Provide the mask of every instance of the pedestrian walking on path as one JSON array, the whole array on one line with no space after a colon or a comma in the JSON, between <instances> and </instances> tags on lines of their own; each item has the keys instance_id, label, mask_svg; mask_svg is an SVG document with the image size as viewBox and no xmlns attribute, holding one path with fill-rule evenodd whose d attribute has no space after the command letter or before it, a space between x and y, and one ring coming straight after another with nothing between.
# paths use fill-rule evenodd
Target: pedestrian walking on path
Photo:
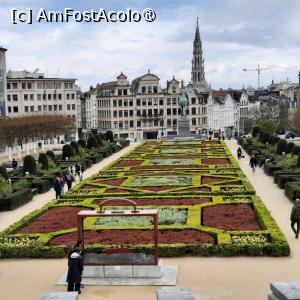
<instances>
[{"instance_id":1,"label":"pedestrian walking on path","mask_svg":"<svg viewBox=\"0 0 300 300\"><path fill-rule=\"evenodd\" d=\"M250 161L249 164L252 170L252 173L255 174L255 172L257 165L257 161L255 155L253 154L251 158L250 157Z\"/></svg>"},{"instance_id":2,"label":"pedestrian walking on path","mask_svg":"<svg viewBox=\"0 0 300 300\"><path fill-rule=\"evenodd\" d=\"M75 180L73 175L71 173L67 173L65 177L67 183L68 191L71 189L72 185L72 184Z\"/></svg>"},{"instance_id":3,"label":"pedestrian walking on path","mask_svg":"<svg viewBox=\"0 0 300 300\"><path fill-rule=\"evenodd\" d=\"M61 179L60 178L59 174L60 173L56 174L56 177L54 181L53 185L56 195L56 199L60 198L59 197L62 193Z\"/></svg>"},{"instance_id":4,"label":"pedestrian walking on path","mask_svg":"<svg viewBox=\"0 0 300 300\"><path fill-rule=\"evenodd\" d=\"M295 234L295 238L298 238L299 234L300 226L300 199L298 198L296 198L295 203L292 209L290 218L291 222L291 227L293 231ZM295 230L295 223L297 228Z\"/></svg>"},{"instance_id":5,"label":"pedestrian walking on path","mask_svg":"<svg viewBox=\"0 0 300 300\"><path fill-rule=\"evenodd\" d=\"M16 170L18 166L18 162L14 159L13 158L12 163L13 170Z\"/></svg>"},{"instance_id":6,"label":"pedestrian walking on path","mask_svg":"<svg viewBox=\"0 0 300 300\"><path fill-rule=\"evenodd\" d=\"M241 147L238 147L237 152L237 156L239 160L240 160L240 159L242 156L242 151Z\"/></svg>"},{"instance_id":7,"label":"pedestrian walking on path","mask_svg":"<svg viewBox=\"0 0 300 300\"><path fill-rule=\"evenodd\" d=\"M81 293L80 289L82 273L83 269L83 258L81 254L81 247L75 247L71 255L69 256L68 261L68 272L67 276L68 288L68 292L76 291L80 294Z\"/></svg>"}]
</instances>

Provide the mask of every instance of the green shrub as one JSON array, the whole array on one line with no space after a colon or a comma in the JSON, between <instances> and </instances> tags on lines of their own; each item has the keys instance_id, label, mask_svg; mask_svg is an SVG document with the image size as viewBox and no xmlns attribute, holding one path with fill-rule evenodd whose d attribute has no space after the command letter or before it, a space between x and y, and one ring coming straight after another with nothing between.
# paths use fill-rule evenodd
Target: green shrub
<instances>
[{"instance_id":1,"label":"green shrub","mask_svg":"<svg viewBox=\"0 0 300 300\"><path fill-rule=\"evenodd\" d=\"M56 158L54 152L50 150L49 149L46 153L46 154L54 163L56 160Z\"/></svg>"},{"instance_id":2,"label":"green shrub","mask_svg":"<svg viewBox=\"0 0 300 300\"><path fill-rule=\"evenodd\" d=\"M300 197L300 182L287 182L285 186L285 193L288 198L292 201L297 197Z\"/></svg>"},{"instance_id":3,"label":"green shrub","mask_svg":"<svg viewBox=\"0 0 300 300\"><path fill-rule=\"evenodd\" d=\"M269 140L268 139L269 144L274 145L278 143L279 143L280 139L281 141L280 137L274 135L270 135Z\"/></svg>"},{"instance_id":4,"label":"green shrub","mask_svg":"<svg viewBox=\"0 0 300 300\"><path fill-rule=\"evenodd\" d=\"M44 170L48 170L49 166L48 162L48 158L46 154L44 153L40 153L39 156L38 161L41 165L41 169Z\"/></svg>"},{"instance_id":5,"label":"green shrub","mask_svg":"<svg viewBox=\"0 0 300 300\"><path fill-rule=\"evenodd\" d=\"M300 154L298 154L297 167L300 167Z\"/></svg>"},{"instance_id":6,"label":"green shrub","mask_svg":"<svg viewBox=\"0 0 300 300\"><path fill-rule=\"evenodd\" d=\"M78 145L79 146L82 148L86 148L87 144L86 146L86 141L82 139L80 139L80 141L79 139L77 143Z\"/></svg>"},{"instance_id":7,"label":"green shrub","mask_svg":"<svg viewBox=\"0 0 300 300\"><path fill-rule=\"evenodd\" d=\"M73 149L76 154L79 154L79 149L78 144L74 141L73 140L70 144L70 145Z\"/></svg>"},{"instance_id":8,"label":"green shrub","mask_svg":"<svg viewBox=\"0 0 300 300\"><path fill-rule=\"evenodd\" d=\"M292 151L293 155L299 155L300 153L300 146L295 146L293 149L293 153Z\"/></svg>"},{"instance_id":9,"label":"green shrub","mask_svg":"<svg viewBox=\"0 0 300 300\"><path fill-rule=\"evenodd\" d=\"M67 144L63 146L62 151L62 159L65 160L67 156L69 159L74 155L74 151L73 148L69 145Z\"/></svg>"},{"instance_id":10,"label":"green shrub","mask_svg":"<svg viewBox=\"0 0 300 300\"><path fill-rule=\"evenodd\" d=\"M259 127L255 126L254 125L252 132L252 136L255 137L259 134Z\"/></svg>"},{"instance_id":11,"label":"green shrub","mask_svg":"<svg viewBox=\"0 0 300 300\"><path fill-rule=\"evenodd\" d=\"M96 136L93 136L89 137L89 138L87 142L87 148L90 149L98 147L98 143L95 137Z\"/></svg>"},{"instance_id":12,"label":"green shrub","mask_svg":"<svg viewBox=\"0 0 300 300\"><path fill-rule=\"evenodd\" d=\"M26 178L22 178L19 180L15 181L12 185L13 191L17 191L22 189L25 188L29 188L30 186L30 181Z\"/></svg>"},{"instance_id":13,"label":"green shrub","mask_svg":"<svg viewBox=\"0 0 300 300\"><path fill-rule=\"evenodd\" d=\"M103 145L103 141L102 136L98 134L99 135L95 135L96 141L97 139L98 146L102 146Z\"/></svg>"},{"instance_id":14,"label":"green shrub","mask_svg":"<svg viewBox=\"0 0 300 300\"><path fill-rule=\"evenodd\" d=\"M24 157L23 164L23 173L25 176L26 172L29 172L30 175L35 175L36 173L37 168L35 158L33 156L29 155L28 155Z\"/></svg>"},{"instance_id":15,"label":"green shrub","mask_svg":"<svg viewBox=\"0 0 300 300\"><path fill-rule=\"evenodd\" d=\"M7 180L8 178L8 174L6 168L2 166L0 166L0 178L2 175L3 178Z\"/></svg>"},{"instance_id":16,"label":"green shrub","mask_svg":"<svg viewBox=\"0 0 300 300\"><path fill-rule=\"evenodd\" d=\"M31 183L31 188L36 188L38 189L38 193L43 193L49 190L51 190L50 189L52 185L52 181L50 181L46 179L35 178ZM52 179L53 181L53 178Z\"/></svg>"},{"instance_id":17,"label":"green shrub","mask_svg":"<svg viewBox=\"0 0 300 300\"><path fill-rule=\"evenodd\" d=\"M32 192L30 188L25 188L23 189L22 189L12 193L9 195L5 197L1 197L0 195L0 211L9 210L15 209L16 208L28 202L32 199Z\"/></svg>"},{"instance_id":18,"label":"green shrub","mask_svg":"<svg viewBox=\"0 0 300 300\"><path fill-rule=\"evenodd\" d=\"M277 146L276 153L278 155L282 155L283 152L288 152L286 151L287 149L287 144L286 140L280 140Z\"/></svg>"},{"instance_id":19,"label":"green shrub","mask_svg":"<svg viewBox=\"0 0 300 300\"><path fill-rule=\"evenodd\" d=\"M107 131L106 134L106 140L111 142L115 141L114 140L113 132L111 131Z\"/></svg>"},{"instance_id":20,"label":"green shrub","mask_svg":"<svg viewBox=\"0 0 300 300\"><path fill-rule=\"evenodd\" d=\"M289 154L293 153L293 148L294 150L295 144L293 142L289 142L287 145L286 150L287 154Z\"/></svg>"}]
</instances>

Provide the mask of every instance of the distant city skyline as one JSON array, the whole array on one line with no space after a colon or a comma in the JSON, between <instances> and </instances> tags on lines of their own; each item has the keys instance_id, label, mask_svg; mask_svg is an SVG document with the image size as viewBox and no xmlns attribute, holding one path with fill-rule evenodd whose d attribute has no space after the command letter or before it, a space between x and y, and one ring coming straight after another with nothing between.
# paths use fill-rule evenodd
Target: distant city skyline
<instances>
[{"instance_id":1,"label":"distant city skyline","mask_svg":"<svg viewBox=\"0 0 300 300\"><path fill-rule=\"evenodd\" d=\"M92 85L113 80L122 72L131 80L146 73L148 69L160 77L162 87L174 76L179 80L183 79L188 84L191 80L191 64L196 22L198 16L205 63L206 80L216 89L223 88L240 88L250 85L257 87L257 72L243 72L243 68L256 69L258 62L263 67L272 67L262 72L261 83L265 86L270 84L273 78L277 82L288 79L298 83L300 48L300 2L291 0L251 0L205 0L201 1L189 0L184 2L177 0L156 1L116 0L99 2L94 0L71 4L66 1L59 1L42 0L38 2L31 0L18 0L12 1L0 0L0 16L1 22L0 37L0 46L7 48L7 69L33 71L37 68L50 77L69 77L78 79L77 84L85 91ZM61 10L66 7L81 10L98 9L102 7L108 10L124 10L128 8L141 11L148 6L156 11L157 19L151 23L144 21L137 23L91 23L23 24L13 25L10 20L11 8L24 9L28 7L34 9L44 8L54 10Z\"/></svg>"}]
</instances>

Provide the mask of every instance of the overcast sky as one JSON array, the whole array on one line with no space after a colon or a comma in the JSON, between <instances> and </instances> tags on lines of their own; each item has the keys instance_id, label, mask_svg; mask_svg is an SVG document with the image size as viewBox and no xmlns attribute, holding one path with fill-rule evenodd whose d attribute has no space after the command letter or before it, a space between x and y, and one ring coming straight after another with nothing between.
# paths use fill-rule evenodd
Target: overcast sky
<instances>
[{"instance_id":1,"label":"overcast sky","mask_svg":"<svg viewBox=\"0 0 300 300\"><path fill-rule=\"evenodd\" d=\"M7 69L32 71L38 68L50 76L70 77L79 79L77 83L85 90L91 85L113 80L122 70L130 81L150 70L160 77L162 87L166 86L166 80L171 79L173 75L179 80L183 79L186 84L190 81L192 50L196 21L198 16L204 52L206 79L215 89L231 87L236 88L250 85L257 87L257 72L242 72L243 68L254 69L259 62L263 67L271 67L262 72L262 82L266 87L273 78L276 82L288 79L297 83L300 66L300 1L288 0L165 0L156 1L136 0L125 1L121 0L101 1L97 0L73 1L59 0L0 0L0 46L7 48ZM61 10L66 7L81 10L98 9L102 7L108 10L123 10L128 8L140 11L148 7L155 10L157 17L155 21L150 23L143 20L138 23L83 23L21 24L13 25L10 20L11 8L23 9L30 8L35 12L42 8L50 10Z\"/></svg>"}]
</instances>

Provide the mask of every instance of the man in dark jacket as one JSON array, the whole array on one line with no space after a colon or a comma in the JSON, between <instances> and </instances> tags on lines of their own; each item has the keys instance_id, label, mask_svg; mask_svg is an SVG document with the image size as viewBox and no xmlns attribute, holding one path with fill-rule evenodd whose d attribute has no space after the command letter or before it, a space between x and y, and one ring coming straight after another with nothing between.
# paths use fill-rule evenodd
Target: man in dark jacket
<instances>
[{"instance_id":1,"label":"man in dark jacket","mask_svg":"<svg viewBox=\"0 0 300 300\"><path fill-rule=\"evenodd\" d=\"M60 174L56 174L56 177L54 181L53 186L56 194L56 198L57 200L62 193L61 181L59 175Z\"/></svg>"},{"instance_id":2,"label":"man in dark jacket","mask_svg":"<svg viewBox=\"0 0 300 300\"><path fill-rule=\"evenodd\" d=\"M68 259L68 272L67 277L68 287L68 291L72 292L73 291L78 291L79 295L81 293L80 289L81 279L83 268L83 258L81 254L81 249L80 247L76 247L71 254Z\"/></svg>"},{"instance_id":3,"label":"man in dark jacket","mask_svg":"<svg viewBox=\"0 0 300 300\"><path fill-rule=\"evenodd\" d=\"M295 238L298 238L299 234L300 226L300 200L298 197L295 201L295 203L292 209L290 218L291 220L291 227L293 231L295 234ZM297 229L295 229L295 224L297 225Z\"/></svg>"}]
</instances>

